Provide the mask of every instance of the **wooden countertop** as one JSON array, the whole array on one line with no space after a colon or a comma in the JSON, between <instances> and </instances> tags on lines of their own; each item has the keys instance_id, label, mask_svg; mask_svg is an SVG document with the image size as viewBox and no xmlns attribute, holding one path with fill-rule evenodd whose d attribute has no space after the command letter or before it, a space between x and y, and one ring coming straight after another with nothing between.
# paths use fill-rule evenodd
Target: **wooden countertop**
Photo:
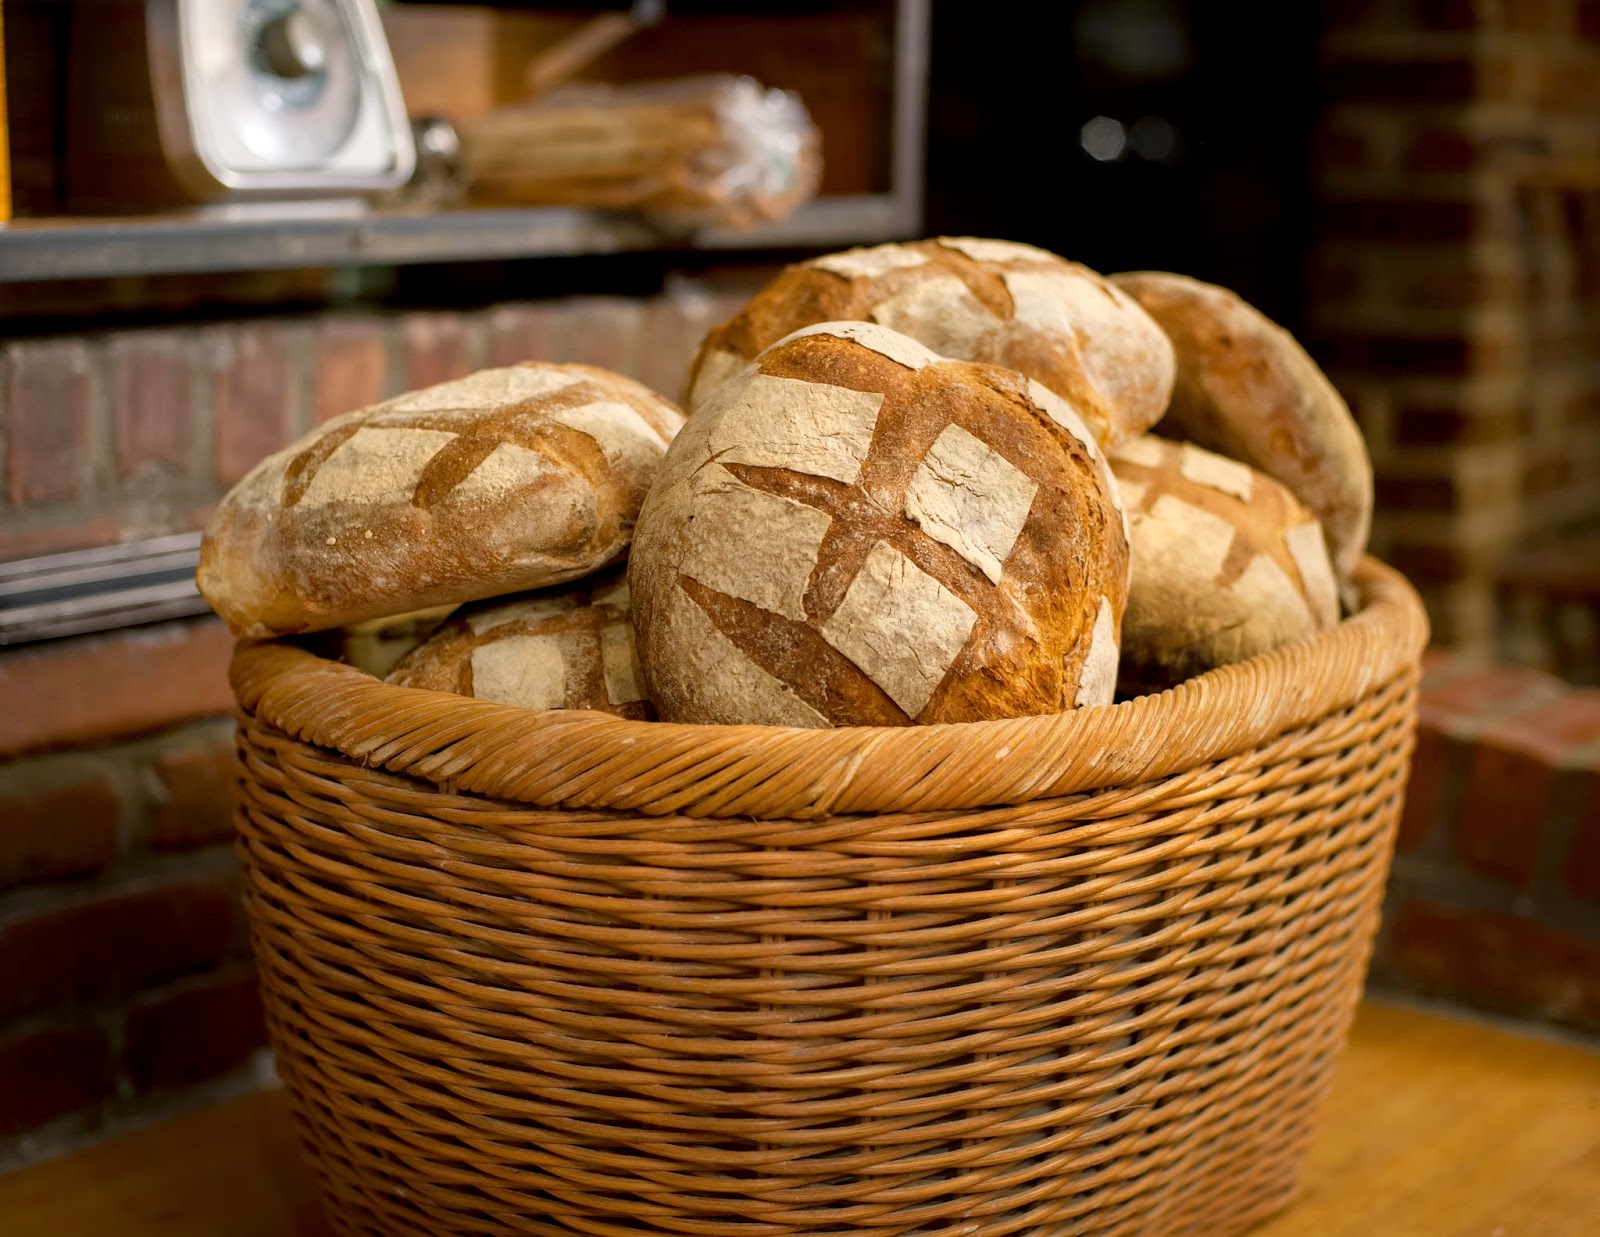
<instances>
[{"instance_id":1,"label":"wooden countertop","mask_svg":"<svg viewBox=\"0 0 1600 1237\"><path fill-rule=\"evenodd\" d=\"M1374 1000L1362 1007L1305 1167L1301 1199L1253 1237L1577 1237L1600 1233L1600 1049ZM36 1168L0 1177L0 1231L14 1237L328 1237L308 1174L298 1161L285 1098L275 1090L204 1110Z\"/></svg>"}]
</instances>

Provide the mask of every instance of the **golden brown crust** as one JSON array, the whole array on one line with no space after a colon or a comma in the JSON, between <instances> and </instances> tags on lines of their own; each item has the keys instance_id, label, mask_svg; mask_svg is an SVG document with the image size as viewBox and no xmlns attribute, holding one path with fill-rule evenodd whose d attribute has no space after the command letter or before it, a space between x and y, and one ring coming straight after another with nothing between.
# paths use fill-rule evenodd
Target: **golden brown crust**
<instances>
[{"instance_id":1,"label":"golden brown crust","mask_svg":"<svg viewBox=\"0 0 1600 1237\"><path fill-rule=\"evenodd\" d=\"M563 708L602 711L633 720L655 720L655 713L644 693L635 648L624 568L618 567L571 585L492 599L461 608L428 640L404 657L385 679L391 684L442 691L535 709Z\"/></svg>"},{"instance_id":2,"label":"golden brown crust","mask_svg":"<svg viewBox=\"0 0 1600 1237\"><path fill-rule=\"evenodd\" d=\"M1368 542L1373 504L1373 475L1364 440L1342 397L1292 336L1227 289L1166 272L1132 272L1111 277L1149 312L1173 341L1177 357L1177 380L1162 431L1247 463L1285 484L1322 522L1340 582L1347 582Z\"/></svg>"},{"instance_id":3,"label":"golden brown crust","mask_svg":"<svg viewBox=\"0 0 1600 1237\"><path fill-rule=\"evenodd\" d=\"M883 245L823 256L785 269L736 315L707 334L691 367L685 405L693 410L742 364L795 329L820 322L852 320L879 322L913 338L943 356L1004 366L1037 380L1074 406L1101 445L1121 441L1153 425L1165 409L1173 381L1173 358L1168 340L1137 304L1092 270L1033 247L972 238L948 237L905 244Z\"/></svg>"},{"instance_id":4,"label":"golden brown crust","mask_svg":"<svg viewBox=\"0 0 1600 1237\"><path fill-rule=\"evenodd\" d=\"M772 348L690 417L641 513L630 568L641 658L657 710L668 720L817 726L957 721L1058 711L1111 698L1127 574L1125 530L1110 470L1083 424L1063 401L1013 371L948 360L885 328L850 321L810 327Z\"/></svg>"},{"instance_id":5,"label":"golden brown crust","mask_svg":"<svg viewBox=\"0 0 1600 1237\"><path fill-rule=\"evenodd\" d=\"M1125 697L1163 690L1197 674L1308 638L1338 621L1337 586L1317 519L1283 485L1239 462L1213 454L1193 444L1173 442L1146 435L1112 452L1111 462L1126 505L1132 535L1132 579L1124 625L1119 690Z\"/></svg>"},{"instance_id":6,"label":"golden brown crust","mask_svg":"<svg viewBox=\"0 0 1600 1237\"><path fill-rule=\"evenodd\" d=\"M527 363L428 388L336 419L258 465L220 504L206 529L198 575L201 591L237 634L257 636L320 630L374 618L557 583L592 571L625 551L639 506L681 417L677 409L638 383L590 366Z\"/></svg>"}]
</instances>

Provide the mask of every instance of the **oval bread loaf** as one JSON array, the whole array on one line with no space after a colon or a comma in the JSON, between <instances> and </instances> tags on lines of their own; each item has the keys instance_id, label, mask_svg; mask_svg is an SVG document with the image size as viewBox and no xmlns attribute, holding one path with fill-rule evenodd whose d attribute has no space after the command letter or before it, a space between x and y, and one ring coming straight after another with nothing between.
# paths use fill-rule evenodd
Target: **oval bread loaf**
<instances>
[{"instance_id":1,"label":"oval bread loaf","mask_svg":"<svg viewBox=\"0 0 1600 1237\"><path fill-rule=\"evenodd\" d=\"M655 713L645 696L635 650L625 572L619 568L566 586L464 606L429 639L402 659L385 680L391 684L442 691L533 709L582 709L606 712L634 720L655 720Z\"/></svg>"},{"instance_id":2,"label":"oval bread loaf","mask_svg":"<svg viewBox=\"0 0 1600 1237\"><path fill-rule=\"evenodd\" d=\"M1197 674L1307 638L1333 625L1338 619L1336 583L1319 522L1284 486L1246 465L1187 443L1177 443L1146 435L1122 446L1111 456L1128 514L1132 538L1132 581L1124 624L1119 689L1125 697L1163 690Z\"/></svg>"},{"instance_id":3,"label":"oval bread loaf","mask_svg":"<svg viewBox=\"0 0 1600 1237\"><path fill-rule=\"evenodd\" d=\"M591 572L625 551L640 503L683 416L673 405L634 381L589 366L530 363L473 374L337 418L259 464L223 499L206 528L198 575L201 592L238 635L265 636L319 630L379 617L549 585Z\"/></svg>"},{"instance_id":4,"label":"oval bread loaf","mask_svg":"<svg viewBox=\"0 0 1600 1237\"><path fill-rule=\"evenodd\" d=\"M665 720L823 726L959 721L1059 711L1111 701L1128 570L1126 532L1114 480L1080 417L1052 392L1012 371L940 358L905 336L872 324L845 322L807 327L769 349L690 417L641 513L629 566L641 658L652 699Z\"/></svg>"},{"instance_id":5,"label":"oval bread loaf","mask_svg":"<svg viewBox=\"0 0 1600 1237\"><path fill-rule=\"evenodd\" d=\"M1231 291L1184 276L1160 272L1134 272L1113 276L1113 281L1139 302L1171 338L1177 355L1177 380L1170 409L1160 425L1163 436L1182 438L1248 464L1285 484L1321 520L1339 580L1347 583L1369 540L1374 494L1373 471L1363 437L1342 397L1293 337Z\"/></svg>"},{"instance_id":6,"label":"oval bread loaf","mask_svg":"<svg viewBox=\"0 0 1600 1237\"><path fill-rule=\"evenodd\" d=\"M800 327L826 321L871 320L909 336L943 357L1001 365L1035 379L1074 407L1103 447L1148 429L1166 408L1174 380L1173 348L1163 333L1135 302L1094 271L1032 246L981 238L948 237L905 244L887 244L823 256L787 268L736 315L707 334L691 368L685 405L692 411L759 352Z\"/></svg>"}]
</instances>

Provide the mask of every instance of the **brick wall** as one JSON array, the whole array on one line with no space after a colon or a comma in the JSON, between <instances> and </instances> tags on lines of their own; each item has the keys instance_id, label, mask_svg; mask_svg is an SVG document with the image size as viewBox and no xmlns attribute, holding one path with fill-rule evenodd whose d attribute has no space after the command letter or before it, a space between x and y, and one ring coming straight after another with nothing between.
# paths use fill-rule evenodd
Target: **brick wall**
<instances>
[{"instance_id":1,"label":"brick wall","mask_svg":"<svg viewBox=\"0 0 1600 1237\"><path fill-rule=\"evenodd\" d=\"M179 1103L194 1084L211 1084L207 1095L257 1083L262 1074L262 1030L231 843L232 737L224 666L232 643L215 619L150 626L136 632L9 651L0 660L0 917L0 1169L54 1153L89 1135L121 1128Z\"/></svg>"},{"instance_id":2,"label":"brick wall","mask_svg":"<svg viewBox=\"0 0 1600 1237\"><path fill-rule=\"evenodd\" d=\"M218 497L258 459L328 418L377 399L496 364L531 358L586 361L633 376L676 399L690 355L705 330L740 304L748 292L722 293L686 283L657 298L579 297L500 305L472 312L332 313L11 341L0 353L0 422L5 488L0 510L0 560L191 530L201 525Z\"/></svg>"},{"instance_id":3,"label":"brick wall","mask_svg":"<svg viewBox=\"0 0 1600 1237\"><path fill-rule=\"evenodd\" d=\"M1538 670L1485 664L1459 654L1430 654L1422 692L1419 736L1373 972L1375 981L1517 1015L1600 1032L1600 689L1574 687Z\"/></svg>"},{"instance_id":4,"label":"brick wall","mask_svg":"<svg viewBox=\"0 0 1600 1237\"><path fill-rule=\"evenodd\" d=\"M1593 0L1346 0L1331 6L1319 53L1326 104L1316 140L1317 241L1312 255L1308 321L1313 349L1351 401L1371 445L1378 481L1375 551L1407 572L1423 591L1441 641L1475 649L1528 646L1500 626L1495 577L1510 553L1600 515L1600 4Z\"/></svg>"},{"instance_id":5,"label":"brick wall","mask_svg":"<svg viewBox=\"0 0 1600 1237\"><path fill-rule=\"evenodd\" d=\"M262 1082L264 1036L240 907L231 837L231 699L224 674L232 640L216 619L200 619L0 651L0 974L0 1170L47 1157L183 1105ZM456 312L322 314L12 341L0 346L1 560L196 528L223 492L257 460L327 418L391 394L485 366L530 358L583 360L627 373L674 397L700 335L745 297L685 284L656 299L564 298Z\"/></svg>"}]
</instances>

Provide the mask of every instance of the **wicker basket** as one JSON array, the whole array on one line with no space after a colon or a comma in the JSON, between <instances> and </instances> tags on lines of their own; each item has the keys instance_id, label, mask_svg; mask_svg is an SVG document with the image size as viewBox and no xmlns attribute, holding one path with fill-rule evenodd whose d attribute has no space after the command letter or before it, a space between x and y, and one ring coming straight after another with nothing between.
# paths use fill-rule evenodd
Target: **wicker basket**
<instances>
[{"instance_id":1,"label":"wicker basket","mask_svg":"<svg viewBox=\"0 0 1600 1237\"><path fill-rule=\"evenodd\" d=\"M1236 1233L1284 1204L1361 988L1407 767L1425 618L1404 580L1370 560L1361 569L1362 612L1313 642L1206 675L1164 695L1072 714L955 726L822 731L653 725L582 713L538 713L389 685L284 643L241 644L234 663L243 768L241 847L273 1042L335 1224L349 1234L806 1234Z\"/></svg>"}]
</instances>

